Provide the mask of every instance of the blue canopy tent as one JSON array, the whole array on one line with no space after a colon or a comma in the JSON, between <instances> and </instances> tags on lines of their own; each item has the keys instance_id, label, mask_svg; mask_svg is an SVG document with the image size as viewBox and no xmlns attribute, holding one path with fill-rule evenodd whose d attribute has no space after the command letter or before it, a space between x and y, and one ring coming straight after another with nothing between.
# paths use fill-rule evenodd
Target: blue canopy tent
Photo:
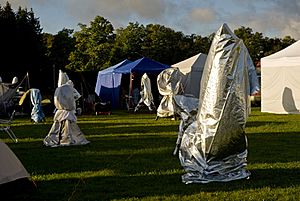
<instances>
[{"instance_id":1,"label":"blue canopy tent","mask_svg":"<svg viewBox=\"0 0 300 201\"><path fill-rule=\"evenodd\" d=\"M143 57L133 62L132 62L127 59L113 66L101 71L99 71L95 90L96 94L100 97L101 101L106 102L111 102L113 108L117 108L120 104L119 105L121 82L122 78L122 74L130 74L130 86L129 86L131 94L132 85L131 80L132 82L132 73L141 75L145 73L150 74L159 74L163 70L170 67L169 66L155 61L145 57Z\"/></svg>"},{"instance_id":2,"label":"blue canopy tent","mask_svg":"<svg viewBox=\"0 0 300 201\"><path fill-rule=\"evenodd\" d=\"M120 68L114 70L115 73L128 74L130 73L129 82L129 92L128 96L129 100L127 100L127 105L128 109L133 107L134 105L132 98L134 98L135 97L133 91L133 81L135 78L134 74L135 75L139 75L141 77L145 72L149 75L156 75L156 76L162 71L170 67L169 65L163 64L145 57L143 57L135 61L120 67Z\"/></svg>"},{"instance_id":3,"label":"blue canopy tent","mask_svg":"<svg viewBox=\"0 0 300 201\"><path fill-rule=\"evenodd\" d=\"M132 61L126 59L121 62L115 65L103 70L98 72L97 83L96 82L95 92L100 98L102 102L110 102L113 108L114 108L118 107L119 103L119 97L121 81L122 74L113 72L118 68L119 68L124 65L131 63Z\"/></svg>"}]
</instances>

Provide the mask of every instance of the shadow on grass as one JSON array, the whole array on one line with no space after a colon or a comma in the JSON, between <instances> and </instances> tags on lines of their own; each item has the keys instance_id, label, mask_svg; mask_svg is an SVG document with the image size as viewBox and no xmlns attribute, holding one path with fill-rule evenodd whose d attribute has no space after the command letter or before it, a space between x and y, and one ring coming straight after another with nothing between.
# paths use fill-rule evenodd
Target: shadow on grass
<instances>
[{"instance_id":1,"label":"shadow on grass","mask_svg":"<svg viewBox=\"0 0 300 201\"><path fill-rule=\"evenodd\" d=\"M247 136L248 138L248 144L249 144L248 148L249 154L248 161L252 163L264 163L293 162L299 161L300 145L300 137L299 133L295 132L274 133L270 132L271 133L255 133Z\"/></svg>"},{"instance_id":2,"label":"shadow on grass","mask_svg":"<svg viewBox=\"0 0 300 201\"><path fill-rule=\"evenodd\" d=\"M157 133L157 134L165 132L177 134L178 130L178 126L160 124L162 125L151 125L153 124L144 125L138 124L140 125L126 126L128 125L121 127L114 127L114 124L110 127L106 127L102 129L99 127L92 127L92 125L86 125L81 127L81 130L86 133L87 137L90 134L95 134L99 135L104 134L126 134L139 133L143 134L148 133Z\"/></svg>"},{"instance_id":3,"label":"shadow on grass","mask_svg":"<svg viewBox=\"0 0 300 201\"><path fill-rule=\"evenodd\" d=\"M178 160L172 154L175 144L175 138L171 138L168 136L144 136L139 138L133 137L107 137L93 141L90 144L81 146L61 147L52 148L43 146L42 142L37 141L19 144L9 144L10 147L23 163L28 170L37 174L45 174L87 171L96 171L100 169L110 169L116 172L127 173L145 172L160 169L166 170L174 165L178 165Z\"/></svg>"},{"instance_id":4,"label":"shadow on grass","mask_svg":"<svg viewBox=\"0 0 300 201\"><path fill-rule=\"evenodd\" d=\"M300 169L294 168L275 168L270 165L265 169L254 168L250 169L252 174L249 180L242 180L225 183L196 184L186 185L181 182L180 165L178 157L172 156L176 140L177 125L164 124L163 121L150 124L146 124L131 122L130 126L126 123L111 123L102 121L94 123L80 123L79 126L92 143L85 146L51 148L42 146L42 140L47 134L52 124L29 125L17 126L13 128L20 139L33 138L34 140L17 144L8 143L28 171L33 175L45 176L58 175L57 179L45 181L41 179L37 183L38 187L37 191L20 199L33 201L46 200L54 201L63 200L106 200L126 198L140 198L151 196L191 195L203 192L229 192L239 190L256 189L266 187L290 187L300 185ZM249 163L286 163L299 161L300 134L296 132L287 132L281 133L269 132L267 133L252 133L248 135L249 149ZM101 176L64 179L67 174L79 174L83 172L109 170L114 174L107 176ZM253 122L252 126L259 126L269 122ZM165 173L176 169L175 173Z\"/></svg>"},{"instance_id":5,"label":"shadow on grass","mask_svg":"<svg viewBox=\"0 0 300 201\"><path fill-rule=\"evenodd\" d=\"M94 123L84 123L78 124L81 130L87 138L91 135L105 135L109 134L113 135L118 134L135 134L142 133L140 134L151 133L155 133L157 134L165 132L177 134L178 130L178 125L154 124L149 124L145 125L140 123L126 123L124 126L124 123L107 123L98 122ZM52 125L53 124L38 124L34 125L30 125L14 126L12 129L16 135L19 139L26 138L39 139L43 139L48 133ZM2 139L8 138L7 134L3 133Z\"/></svg>"},{"instance_id":6,"label":"shadow on grass","mask_svg":"<svg viewBox=\"0 0 300 201\"><path fill-rule=\"evenodd\" d=\"M162 135L158 133L149 133L141 132L141 135L132 133L127 136L112 136L99 137L95 136L88 138L92 143L82 146L62 147L52 148L43 146L42 140L45 135L41 136L42 138L34 141L15 143L11 142L7 143L24 164L30 171L39 174L57 173L79 171L85 171L101 169L105 168L109 169L113 167L114 170L118 172L123 171L131 173L146 171L147 172L161 168L172 169L178 166L179 162L178 158L172 155L177 136L175 135ZM248 136L249 148L248 146L249 155L248 160L249 164L262 163L279 163L295 162L299 161L299 157L300 137L299 133L284 133L252 134ZM166 161L173 161L169 166L163 167ZM158 164L153 164L154 160ZM292 144L290 139L293 139ZM60 166L57 168L53 167Z\"/></svg>"},{"instance_id":7,"label":"shadow on grass","mask_svg":"<svg viewBox=\"0 0 300 201\"><path fill-rule=\"evenodd\" d=\"M192 184L187 185L182 183L180 174L164 175L159 176L155 175L143 176L111 176L75 179L43 181L37 183L38 191L26 196L21 200L26 200L37 201L42 200L46 201L67 200L96 200L106 200L130 198L140 198L154 196L171 196L175 195L182 196L187 196L205 192L229 192L239 190L257 189L266 187L275 188L285 188L300 185L300 178L294 176L300 174L300 169L277 169L267 170L258 169L252 170L252 174L249 180L240 180L224 183Z\"/></svg>"}]
</instances>

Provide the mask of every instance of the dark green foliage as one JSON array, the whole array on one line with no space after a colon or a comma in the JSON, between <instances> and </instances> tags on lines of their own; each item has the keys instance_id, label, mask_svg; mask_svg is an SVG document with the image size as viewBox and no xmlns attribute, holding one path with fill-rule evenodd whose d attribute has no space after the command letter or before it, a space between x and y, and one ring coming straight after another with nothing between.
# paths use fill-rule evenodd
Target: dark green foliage
<instances>
[{"instance_id":1,"label":"dark green foliage","mask_svg":"<svg viewBox=\"0 0 300 201\"><path fill-rule=\"evenodd\" d=\"M55 35L53 35L53 38L52 43L50 48L50 53L49 58L52 64L56 66L57 69L65 70L65 66L69 63L68 58L70 53L75 50L75 39L76 38L72 37L73 30L64 28L64 29L60 31Z\"/></svg>"},{"instance_id":2,"label":"dark green foliage","mask_svg":"<svg viewBox=\"0 0 300 201\"><path fill-rule=\"evenodd\" d=\"M91 22L89 27L83 24L79 24L81 30L74 33L74 35L76 42L75 46L75 50L70 53L69 59L70 63L65 67L74 71L85 71L100 70L104 66L109 66L109 60L110 52L113 46L115 36L113 32L114 29L111 23L106 19L97 15L94 20Z\"/></svg>"},{"instance_id":3,"label":"dark green foliage","mask_svg":"<svg viewBox=\"0 0 300 201\"><path fill-rule=\"evenodd\" d=\"M12 79L13 76L18 76L20 80L28 71L33 79L31 84L36 87L38 77L43 70L43 66L44 58L43 48L41 40L41 34L42 30L39 23L38 19L34 15L32 10L29 11L26 9L19 8L17 12L13 11L8 1L5 6L0 8L0 24L1 30L0 34L1 52L1 60L0 65L2 76L8 79Z\"/></svg>"}]
</instances>

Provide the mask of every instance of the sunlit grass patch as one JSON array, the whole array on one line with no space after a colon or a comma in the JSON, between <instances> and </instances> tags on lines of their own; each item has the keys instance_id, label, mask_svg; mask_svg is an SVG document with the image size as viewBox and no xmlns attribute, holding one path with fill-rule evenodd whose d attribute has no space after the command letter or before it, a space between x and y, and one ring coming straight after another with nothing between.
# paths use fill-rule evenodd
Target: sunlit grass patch
<instances>
[{"instance_id":1,"label":"sunlit grass patch","mask_svg":"<svg viewBox=\"0 0 300 201\"><path fill-rule=\"evenodd\" d=\"M6 134L2 133L1 137L15 153L36 182L39 190L32 194L22 196L22 200L38 201L81 200L92 200L96 201L103 200L184 200L188 201L193 200L229 200L300 200L300 115L277 115L260 112L260 108L254 108L247 122L245 131L248 138L248 164L246 168L252 173L249 179L223 183L195 184L187 185L182 183L181 176L185 173L179 162L178 156L173 156L178 130L179 120L174 121L166 118L159 118L156 122L154 114L130 114L125 111L116 111L111 115L87 116L89 115L78 116L78 125L91 144L82 146L50 148L43 146L43 139L48 133L53 122L53 117L47 117L46 123L32 124L28 117L17 117L11 127L19 139L19 143L13 143Z\"/></svg>"},{"instance_id":2,"label":"sunlit grass patch","mask_svg":"<svg viewBox=\"0 0 300 201\"><path fill-rule=\"evenodd\" d=\"M86 178L97 177L110 176L114 176L116 175L114 171L113 170L105 169L106 170L91 171L77 172L61 173L57 173L42 175L39 174L35 175L33 173L32 178L32 179L36 181L49 181L53 180L70 179L77 179Z\"/></svg>"}]
</instances>

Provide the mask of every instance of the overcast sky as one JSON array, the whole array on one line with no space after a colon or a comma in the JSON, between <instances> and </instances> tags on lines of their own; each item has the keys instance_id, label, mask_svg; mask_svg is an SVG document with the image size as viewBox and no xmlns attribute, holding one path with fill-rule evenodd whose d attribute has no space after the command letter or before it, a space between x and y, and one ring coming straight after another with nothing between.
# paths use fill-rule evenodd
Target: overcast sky
<instances>
[{"instance_id":1,"label":"overcast sky","mask_svg":"<svg viewBox=\"0 0 300 201\"><path fill-rule=\"evenodd\" d=\"M223 23L227 23L232 30L243 26L252 28L254 32L260 32L269 37L283 37L289 35L296 39L300 39L300 0L8 0L15 12L20 5L22 8L33 9L35 16L39 18L43 32L55 34L64 28L79 30L78 23L89 24L98 15L104 17L112 23L115 29L121 27L126 27L129 22L137 22L144 25L150 24L159 24L187 34L195 34L203 36L207 36L217 30ZM7 0L0 0L1 6L4 6Z\"/></svg>"}]
</instances>

